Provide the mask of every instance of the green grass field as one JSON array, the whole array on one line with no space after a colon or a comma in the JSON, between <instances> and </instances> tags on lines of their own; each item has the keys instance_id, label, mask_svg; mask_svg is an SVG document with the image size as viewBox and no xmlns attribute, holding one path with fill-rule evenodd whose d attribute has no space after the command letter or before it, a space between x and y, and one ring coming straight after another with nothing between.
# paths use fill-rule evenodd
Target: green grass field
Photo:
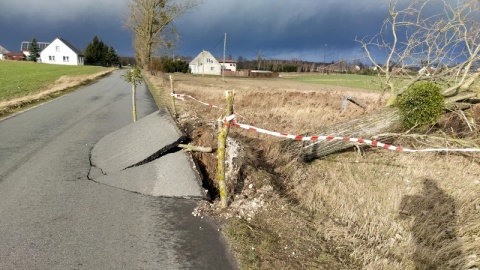
<instances>
[{"instance_id":1,"label":"green grass field","mask_svg":"<svg viewBox=\"0 0 480 270\"><path fill-rule=\"evenodd\" d=\"M375 76L371 76L350 74L334 74L330 75L318 74L313 75L283 75L284 78L296 81L319 84L350 87L355 88L373 90L381 90L380 86L380 82L379 78Z\"/></svg>"},{"instance_id":2,"label":"green grass field","mask_svg":"<svg viewBox=\"0 0 480 270\"><path fill-rule=\"evenodd\" d=\"M74 76L79 75L86 75L96 73L106 68L103 67L91 66L71 66L59 65L43 64L30 62L0 61L0 101L20 97L41 91L44 87L54 82L61 77L65 75L70 75Z\"/></svg>"}]
</instances>

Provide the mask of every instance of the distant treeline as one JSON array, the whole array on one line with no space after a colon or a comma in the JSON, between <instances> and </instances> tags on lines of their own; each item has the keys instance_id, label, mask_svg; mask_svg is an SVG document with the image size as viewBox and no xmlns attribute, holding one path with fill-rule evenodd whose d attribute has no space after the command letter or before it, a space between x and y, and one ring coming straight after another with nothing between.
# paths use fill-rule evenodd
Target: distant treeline
<instances>
[{"instance_id":1,"label":"distant treeline","mask_svg":"<svg viewBox=\"0 0 480 270\"><path fill-rule=\"evenodd\" d=\"M347 61L329 62L317 62L305 61L296 59L288 60L264 59L249 60L240 56L237 61L237 70L243 69L254 70L265 70L275 72L334 72L343 73L356 72L364 70L369 70L367 66L359 61L355 61L352 63L347 63Z\"/></svg>"}]
</instances>

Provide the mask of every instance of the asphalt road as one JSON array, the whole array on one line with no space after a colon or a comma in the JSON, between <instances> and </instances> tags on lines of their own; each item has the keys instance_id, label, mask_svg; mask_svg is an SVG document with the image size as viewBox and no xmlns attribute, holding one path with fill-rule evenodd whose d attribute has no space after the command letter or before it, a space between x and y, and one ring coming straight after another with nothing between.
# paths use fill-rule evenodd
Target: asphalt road
<instances>
[{"instance_id":1,"label":"asphalt road","mask_svg":"<svg viewBox=\"0 0 480 270\"><path fill-rule=\"evenodd\" d=\"M87 179L90 166L90 152L95 143L104 136L132 122L130 86L121 80L119 71L97 82L38 107L4 120L0 121L0 269L193 269L235 269L234 264L218 231L218 226L207 218L195 217L191 214L196 204L194 200L174 198L160 198L147 196L96 183ZM139 118L158 109L148 91L143 84L138 90L137 102Z\"/></svg>"}]
</instances>

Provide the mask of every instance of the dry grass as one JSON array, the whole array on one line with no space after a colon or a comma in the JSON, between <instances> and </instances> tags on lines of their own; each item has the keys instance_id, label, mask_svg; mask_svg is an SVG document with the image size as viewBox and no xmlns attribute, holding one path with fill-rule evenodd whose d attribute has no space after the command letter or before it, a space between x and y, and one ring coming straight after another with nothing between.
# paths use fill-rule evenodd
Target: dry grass
<instances>
[{"instance_id":1,"label":"dry grass","mask_svg":"<svg viewBox=\"0 0 480 270\"><path fill-rule=\"evenodd\" d=\"M474 154L398 153L380 149L370 149L366 151L352 151L304 164L288 160L276 146L281 139L233 128L230 134L244 147L239 177L230 183L230 190L235 192L227 212L215 211L215 205L205 205L202 210L210 208L214 213L227 218L226 233L244 269L473 269L480 266L480 155ZM340 87L315 85L278 79L261 79L227 78L225 83L217 77L200 77L174 74L176 93L186 93L208 103L222 105L226 88L236 90L235 111L245 117L237 120L255 126L276 131L300 134L372 111L382 106L384 101L379 94ZM176 102L180 121L195 143L206 146L215 146L214 124L222 112L188 100ZM479 145L478 126L480 122L480 107L476 106L467 116L451 114L438 125L446 132L436 136L450 136ZM212 181L216 162L213 154L198 154L194 154L208 179ZM342 96L353 96L369 106L367 112L352 105L344 114L339 113ZM406 137L394 143L404 146L424 144L431 146L439 142L423 137ZM170 106L168 95L169 85L160 78L151 77L149 81L160 89L163 82L166 89L158 93L163 103Z\"/></svg>"}]
</instances>

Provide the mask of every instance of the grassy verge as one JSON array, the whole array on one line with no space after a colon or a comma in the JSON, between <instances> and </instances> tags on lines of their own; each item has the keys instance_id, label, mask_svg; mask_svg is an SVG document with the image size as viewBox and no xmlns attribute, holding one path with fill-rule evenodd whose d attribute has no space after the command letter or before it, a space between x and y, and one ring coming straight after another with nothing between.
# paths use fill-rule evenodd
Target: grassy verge
<instances>
[{"instance_id":1,"label":"grassy verge","mask_svg":"<svg viewBox=\"0 0 480 270\"><path fill-rule=\"evenodd\" d=\"M203 202L198 211L202 213L216 215L225 221L225 234L238 258L242 269L472 269L480 266L480 154L397 153L375 148L348 151L306 164L298 162L284 155L278 146L281 139L232 127L229 137L239 145L234 155L236 174L229 179L230 205L226 211L219 211L216 203ZM280 79L255 80L228 78L224 82L219 78L210 78L188 75L175 74L177 92L188 94L209 104L224 105L224 89L236 89L235 111L242 116L237 121L269 130L297 134L301 134L373 111L384 105L377 103L378 94L339 88ZM475 124L465 122L462 115L453 113L443 118L436 126L442 141L434 140L431 134L424 136L404 135L398 137L392 144L412 148L455 147L455 140L444 140L451 137L479 145L480 106L476 106L467 114ZM215 122L224 112L187 99L177 102L178 120L196 145L215 147ZM215 154L194 153L207 181L215 185ZM340 113L339 101L345 93L354 96L368 107L366 112L356 107L349 107L345 113Z\"/></svg>"},{"instance_id":2,"label":"grassy verge","mask_svg":"<svg viewBox=\"0 0 480 270\"><path fill-rule=\"evenodd\" d=\"M27 62L5 61L0 61L0 117L6 116L13 113L57 97L74 90L79 86L84 85L90 82L108 74L114 70L110 68L87 66L72 66L52 65Z\"/></svg>"},{"instance_id":3,"label":"grassy verge","mask_svg":"<svg viewBox=\"0 0 480 270\"><path fill-rule=\"evenodd\" d=\"M46 86L50 85L63 76L79 76L97 73L106 69L102 67L88 66L70 66L43 64L30 62L8 61L0 61L0 101L11 99L42 91Z\"/></svg>"}]
</instances>

